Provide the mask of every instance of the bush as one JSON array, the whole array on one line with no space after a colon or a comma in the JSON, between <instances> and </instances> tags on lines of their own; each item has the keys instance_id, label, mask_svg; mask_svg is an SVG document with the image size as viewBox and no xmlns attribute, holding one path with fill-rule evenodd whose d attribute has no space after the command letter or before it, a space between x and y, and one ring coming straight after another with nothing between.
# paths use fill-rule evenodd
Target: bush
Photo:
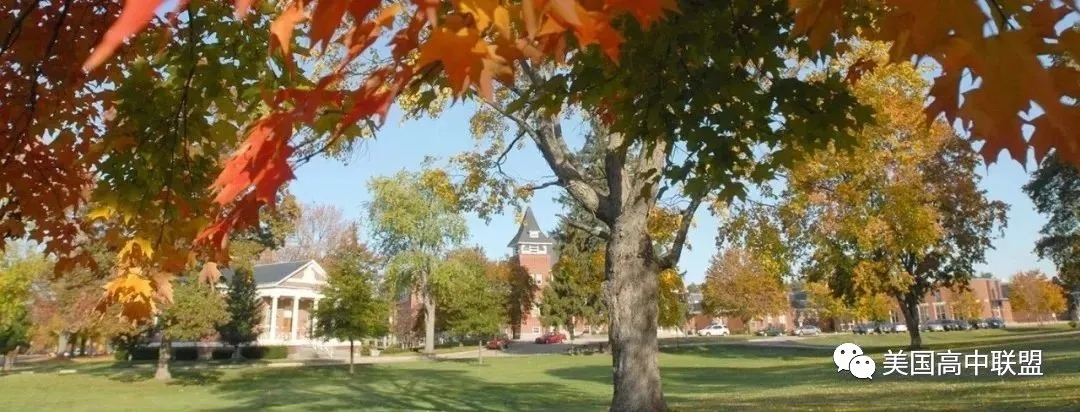
<instances>
[{"instance_id":1,"label":"bush","mask_svg":"<svg viewBox=\"0 0 1080 412\"><path fill-rule=\"evenodd\" d=\"M173 360L178 361L194 361L199 359L198 354L198 347L180 347L173 349Z\"/></svg>"},{"instance_id":2,"label":"bush","mask_svg":"<svg viewBox=\"0 0 1080 412\"><path fill-rule=\"evenodd\" d=\"M360 356L370 356L371 354L371 347L369 346L363 346L360 351Z\"/></svg>"},{"instance_id":3,"label":"bush","mask_svg":"<svg viewBox=\"0 0 1080 412\"><path fill-rule=\"evenodd\" d=\"M244 347L241 347L241 356L247 359L284 359L288 357L288 348L285 346L248 346Z\"/></svg>"},{"instance_id":4,"label":"bush","mask_svg":"<svg viewBox=\"0 0 1080 412\"><path fill-rule=\"evenodd\" d=\"M1077 322L1075 321L1070 320L1068 323L1069 327L1072 328L1077 328Z\"/></svg>"},{"instance_id":5,"label":"bush","mask_svg":"<svg viewBox=\"0 0 1080 412\"><path fill-rule=\"evenodd\" d=\"M116 361L127 361L127 359L128 353L126 349L116 349L113 354Z\"/></svg>"},{"instance_id":6,"label":"bush","mask_svg":"<svg viewBox=\"0 0 1080 412\"><path fill-rule=\"evenodd\" d=\"M412 350L403 348L396 346L392 346L390 347L384 348L380 351L382 355L389 355L403 353L412 352Z\"/></svg>"},{"instance_id":7,"label":"bush","mask_svg":"<svg viewBox=\"0 0 1080 412\"><path fill-rule=\"evenodd\" d=\"M154 347L138 347L131 352L133 361L156 361L158 358L158 348Z\"/></svg>"},{"instance_id":8,"label":"bush","mask_svg":"<svg viewBox=\"0 0 1080 412\"><path fill-rule=\"evenodd\" d=\"M217 348L212 351L211 359L216 360L226 360L231 359L234 351L232 348Z\"/></svg>"}]
</instances>

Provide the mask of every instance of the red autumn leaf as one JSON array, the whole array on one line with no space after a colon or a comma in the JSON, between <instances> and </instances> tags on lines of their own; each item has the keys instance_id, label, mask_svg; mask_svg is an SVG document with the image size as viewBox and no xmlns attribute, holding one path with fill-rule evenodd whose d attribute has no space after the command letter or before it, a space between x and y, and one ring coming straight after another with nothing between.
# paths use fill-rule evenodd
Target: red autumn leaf
<instances>
[{"instance_id":1,"label":"red autumn leaf","mask_svg":"<svg viewBox=\"0 0 1080 412\"><path fill-rule=\"evenodd\" d=\"M312 16L311 26L308 35L314 48L328 43L334 32L340 24L347 10L351 4L356 2L325 0L317 2L314 12Z\"/></svg>"},{"instance_id":2,"label":"red autumn leaf","mask_svg":"<svg viewBox=\"0 0 1080 412\"><path fill-rule=\"evenodd\" d=\"M114 54L117 48L132 35L144 29L152 19L157 8L162 4L164 0L126 0L121 15L105 34L92 53L83 64L83 71L89 71L94 69Z\"/></svg>"},{"instance_id":3,"label":"red autumn leaf","mask_svg":"<svg viewBox=\"0 0 1080 412\"><path fill-rule=\"evenodd\" d=\"M280 48L285 56L288 65L292 65L291 51L292 39L295 26L304 20L303 1L293 1L271 24L271 31L273 35L271 39L271 51Z\"/></svg>"}]
</instances>

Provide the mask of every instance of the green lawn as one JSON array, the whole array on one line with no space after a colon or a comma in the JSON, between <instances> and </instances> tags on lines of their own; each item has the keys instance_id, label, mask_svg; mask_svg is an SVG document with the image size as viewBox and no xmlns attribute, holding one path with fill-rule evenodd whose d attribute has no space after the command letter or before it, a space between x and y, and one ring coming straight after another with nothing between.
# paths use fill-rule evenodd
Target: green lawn
<instances>
[{"instance_id":1,"label":"green lawn","mask_svg":"<svg viewBox=\"0 0 1080 412\"><path fill-rule=\"evenodd\" d=\"M84 365L73 375L44 374L0 376L0 410L22 411L49 410L109 411L146 409L188 411L309 410L558 411L605 410L610 393L611 360L606 355L550 356L485 359L485 366L457 360L361 366L352 378L339 366L178 371L175 383L163 384L149 380L151 370ZM898 337L852 337L879 361L878 371L873 380L858 380L834 369L831 348L767 348L727 345L672 349L660 356L665 392L671 406L679 410L970 410L1080 410L1080 334L1018 329L1014 331L961 332L928 336L937 347L966 352L973 348L1043 349L1043 377L1002 376L920 377L881 376L880 352L901 347L893 345ZM831 336L811 340L831 344Z\"/></svg>"}]
</instances>

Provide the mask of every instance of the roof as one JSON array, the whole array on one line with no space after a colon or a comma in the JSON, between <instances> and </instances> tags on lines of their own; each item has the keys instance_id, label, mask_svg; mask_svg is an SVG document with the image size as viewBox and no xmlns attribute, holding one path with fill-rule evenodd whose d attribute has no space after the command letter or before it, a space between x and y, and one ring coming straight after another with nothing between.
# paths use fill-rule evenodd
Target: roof
<instances>
[{"instance_id":1,"label":"roof","mask_svg":"<svg viewBox=\"0 0 1080 412\"><path fill-rule=\"evenodd\" d=\"M518 231L514 238L508 243L507 247L513 247L522 243L547 244L553 244L554 242L539 226L530 206L526 211ZM529 236L536 233L536 237Z\"/></svg>"},{"instance_id":2,"label":"roof","mask_svg":"<svg viewBox=\"0 0 1080 412\"><path fill-rule=\"evenodd\" d=\"M312 261L299 261L257 265L253 266L255 283L259 286L275 284L280 281L299 270ZM234 274L233 268L222 268L220 271L223 278L227 280L231 279Z\"/></svg>"}]
</instances>

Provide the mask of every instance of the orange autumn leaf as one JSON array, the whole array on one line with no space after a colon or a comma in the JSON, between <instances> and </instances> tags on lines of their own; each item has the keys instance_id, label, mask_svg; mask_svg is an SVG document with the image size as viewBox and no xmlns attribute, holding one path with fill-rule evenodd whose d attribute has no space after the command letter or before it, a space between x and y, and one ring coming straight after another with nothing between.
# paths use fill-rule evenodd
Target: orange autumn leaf
<instances>
[{"instance_id":1,"label":"orange autumn leaf","mask_svg":"<svg viewBox=\"0 0 1080 412\"><path fill-rule=\"evenodd\" d=\"M124 318L133 320L150 318L155 312L156 306L154 300L154 289L150 280L143 276L137 271L130 271L112 279L104 286L105 294L98 306L98 310L103 312L108 308L118 304L122 307L121 314Z\"/></svg>"},{"instance_id":2,"label":"orange autumn leaf","mask_svg":"<svg viewBox=\"0 0 1080 412\"><path fill-rule=\"evenodd\" d=\"M478 83L484 64L483 60L488 54L488 49L478 30L474 28L466 26L459 21L448 19L446 24L434 30L427 42L419 47L419 58L416 64L419 68L435 62L440 62L447 75L449 87L459 94L471 85Z\"/></svg>"}]
</instances>

